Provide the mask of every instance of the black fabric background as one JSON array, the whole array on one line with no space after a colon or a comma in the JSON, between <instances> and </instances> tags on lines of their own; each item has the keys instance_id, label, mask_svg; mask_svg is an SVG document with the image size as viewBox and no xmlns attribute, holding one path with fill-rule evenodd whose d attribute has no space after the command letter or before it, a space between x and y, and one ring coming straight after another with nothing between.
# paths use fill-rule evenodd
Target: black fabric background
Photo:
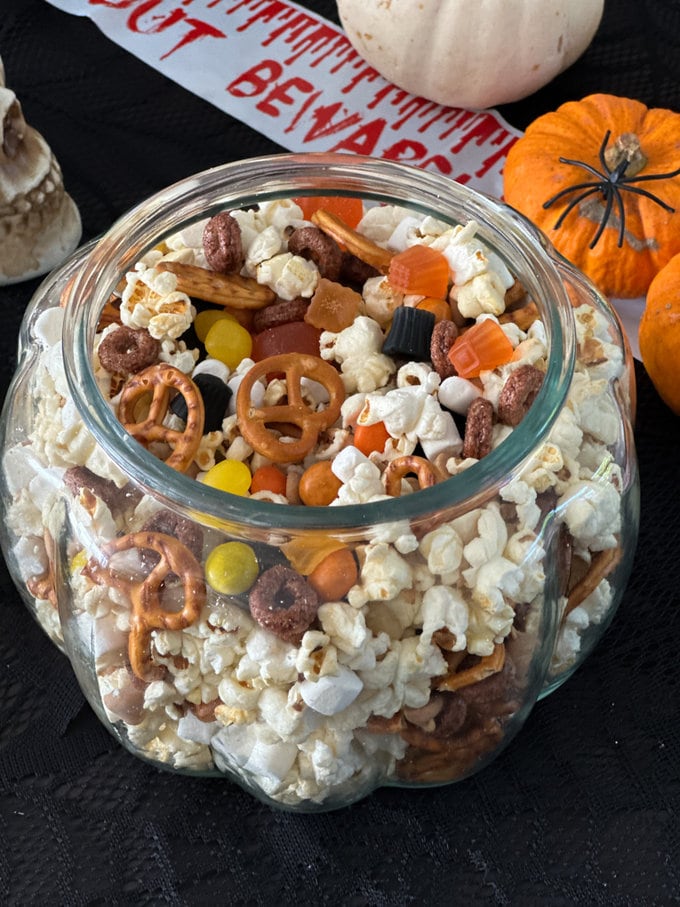
<instances>
[{"instance_id":1,"label":"black fabric background","mask_svg":"<svg viewBox=\"0 0 680 907\"><path fill-rule=\"evenodd\" d=\"M642 481L641 533L631 581L617 616L597 650L563 688L537 705L522 732L496 762L473 778L453 786L419 792L384 789L345 811L306 817L273 811L224 780L191 780L155 770L118 748L87 707L68 665L23 608L3 565L0 581L0 904L19 905L363 905L664 905L680 903L680 728L678 546L680 421L662 404L638 363L640 405L636 430ZM85 240L98 234L131 205L179 178L224 161L282 149L173 84L104 38L90 21L63 14L41 0L1 0L0 55L29 122L47 138L63 168L66 185L82 211ZM680 3L676 0L606 0L604 20L592 45L577 65L531 98L500 111L517 128L562 102L597 90L635 97L651 106L680 109ZM14 368L16 336L23 311L38 281L1 289L0 378L3 397ZM335 6L327 1L308 5L334 20Z\"/></svg>"}]
</instances>

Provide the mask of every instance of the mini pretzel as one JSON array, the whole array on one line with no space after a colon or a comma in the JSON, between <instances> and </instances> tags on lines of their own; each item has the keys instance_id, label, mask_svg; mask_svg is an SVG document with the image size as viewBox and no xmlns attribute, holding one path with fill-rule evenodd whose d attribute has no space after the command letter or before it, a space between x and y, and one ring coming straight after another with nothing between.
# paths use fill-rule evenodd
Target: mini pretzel
<instances>
[{"instance_id":1,"label":"mini pretzel","mask_svg":"<svg viewBox=\"0 0 680 907\"><path fill-rule=\"evenodd\" d=\"M611 548L599 552L593 557L589 570L573 587L569 593L563 618L584 601L597 587L600 583L618 564L622 556L621 548Z\"/></svg>"},{"instance_id":2,"label":"mini pretzel","mask_svg":"<svg viewBox=\"0 0 680 907\"><path fill-rule=\"evenodd\" d=\"M435 471L430 461L422 457L411 455L405 455L390 461L384 472L384 481L387 494L391 496L400 496L402 478L411 473L415 473L420 490L436 484L437 479Z\"/></svg>"},{"instance_id":3,"label":"mini pretzel","mask_svg":"<svg viewBox=\"0 0 680 907\"><path fill-rule=\"evenodd\" d=\"M101 549L102 561L91 560L83 572L98 585L109 585L128 592L132 606L128 644L128 656L133 673L143 681L150 682L163 676L165 670L151 663L150 643L152 630L181 630L191 625L198 619L206 598L206 589L201 566L193 554L177 538L160 533L140 531L116 538ZM148 575L138 581L127 579L116 572L108 563L114 554L131 549L151 550L159 554L159 560ZM163 584L171 574L178 576L183 584L184 605L180 611L164 610L161 599Z\"/></svg>"},{"instance_id":4,"label":"mini pretzel","mask_svg":"<svg viewBox=\"0 0 680 907\"><path fill-rule=\"evenodd\" d=\"M343 221L332 213L319 208L311 217L312 222L324 232L341 244L352 254L361 260L375 268L385 276L388 272L393 254L351 228Z\"/></svg>"},{"instance_id":5,"label":"mini pretzel","mask_svg":"<svg viewBox=\"0 0 680 907\"><path fill-rule=\"evenodd\" d=\"M449 674L439 681L436 688L441 691L455 691L479 682L502 670L505 663L505 649L503 644L496 644L491 655L482 657L478 663L469 668Z\"/></svg>"},{"instance_id":6,"label":"mini pretzel","mask_svg":"<svg viewBox=\"0 0 680 907\"><path fill-rule=\"evenodd\" d=\"M130 377L124 386L119 400L118 417L125 428L138 442L146 446L155 441L163 441L170 445L173 451L166 461L167 465L182 472L190 465L200 445L204 423L204 405L200 392L192 380L181 371L166 363L157 363ZM186 425L184 431L173 430L163 425L174 390L181 393L187 405ZM151 399L146 417L140 420L136 413L138 403L150 393Z\"/></svg>"},{"instance_id":7,"label":"mini pretzel","mask_svg":"<svg viewBox=\"0 0 680 907\"><path fill-rule=\"evenodd\" d=\"M156 266L158 271L169 271L177 277L176 289L192 297L220 305L241 309L260 309L273 302L277 296L272 290L253 279L232 273L227 274L175 261L161 261Z\"/></svg>"},{"instance_id":8,"label":"mini pretzel","mask_svg":"<svg viewBox=\"0 0 680 907\"><path fill-rule=\"evenodd\" d=\"M309 354L283 353L266 358L257 363L247 372L238 389L236 407L239 426L243 437L257 452L276 463L289 463L301 461L316 445L319 434L334 423L338 417L345 395L343 380L334 367L320 358ZM251 390L259 379L271 373L284 373L287 386L287 402L277 405L258 407L253 406L251 400ZM303 376L323 384L329 395L329 402L323 410L313 411L303 400L301 382ZM283 440L275 429L268 426L291 424L300 430L300 438Z\"/></svg>"}]
</instances>

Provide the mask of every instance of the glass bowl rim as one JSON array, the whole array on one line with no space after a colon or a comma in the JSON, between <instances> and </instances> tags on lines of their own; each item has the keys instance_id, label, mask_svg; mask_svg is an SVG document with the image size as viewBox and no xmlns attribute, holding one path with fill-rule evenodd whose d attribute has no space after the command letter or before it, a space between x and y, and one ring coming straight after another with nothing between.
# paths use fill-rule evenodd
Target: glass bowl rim
<instances>
[{"instance_id":1,"label":"glass bowl rim","mask_svg":"<svg viewBox=\"0 0 680 907\"><path fill-rule=\"evenodd\" d=\"M234 161L193 174L152 195L123 214L102 237L80 248L51 279L70 278L63 292L64 309L63 348L73 354L63 356L67 382L77 408L90 433L119 468L140 487L196 516L208 516L213 523L293 532L346 530L416 519L492 495L547 436L565 401L574 367L575 351L572 308L560 273L561 261L544 235L516 211L500 201L446 177L407 164L348 154L312 152L268 155ZM146 252L166 236L226 208L303 195L359 195L368 200L403 205L453 223L462 222L444 209L454 206L481 225L479 234L486 243L491 231L508 259L510 250L531 266L528 289L537 300L549 339L548 367L541 391L524 419L496 449L473 465L442 482L412 494L368 503L321 507L281 504L232 494L210 487L170 468L134 440L119 423L97 385L89 358L99 313L122 276Z\"/></svg>"}]
</instances>

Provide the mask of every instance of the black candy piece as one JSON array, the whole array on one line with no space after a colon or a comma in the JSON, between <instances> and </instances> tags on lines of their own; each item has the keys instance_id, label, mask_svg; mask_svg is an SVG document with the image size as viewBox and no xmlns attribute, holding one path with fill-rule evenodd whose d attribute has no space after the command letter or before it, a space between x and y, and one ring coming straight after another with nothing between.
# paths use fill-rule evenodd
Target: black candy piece
<instances>
[{"instance_id":1,"label":"black candy piece","mask_svg":"<svg viewBox=\"0 0 680 907\"><path fill-rule=\"evenodd\" d=\"M220 430L232 394L231 390L223 380L208 373L200 373L192 379L200 391L204 403L205 411L204 433ZM186 422L187 416L187 407L186 402L182 394L177 394L170 403L170 410L179 418Z\"/></svg>"},{"instance_id":2,"label":"black candy piece","mask_svg":"<svg viewBox=\"0 0 680 907\"><path fill-rule=\"evenodd\" d=\"M408 358L414 360L424 361L430 359L430 344L435 322L435 317L433 313L428 311L409 306L401 306L395 310L391 326L383 345L382 352L387 355Z\"/></svg>"}]
</instances>

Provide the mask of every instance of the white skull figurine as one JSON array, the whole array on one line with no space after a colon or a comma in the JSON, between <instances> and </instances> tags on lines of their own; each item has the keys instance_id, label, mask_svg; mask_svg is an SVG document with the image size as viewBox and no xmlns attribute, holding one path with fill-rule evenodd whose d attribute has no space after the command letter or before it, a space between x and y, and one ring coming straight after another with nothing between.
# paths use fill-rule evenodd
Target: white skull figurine
<instances>
[{"instance_id":1,"label":"white skull figurine","mask_svg":"<svg viewBox=\"0 0 680 907\"><path fill-rule=\"evenodd\" d=\"M4 69L0 58L0 285L15 283L46 273L60 263L77 247L82 232L81 219L76 205L64 189L61 170L48 145L39 133L25 122L20 105L14 92L5 87Z\"/></svg>"}]
</instances>

